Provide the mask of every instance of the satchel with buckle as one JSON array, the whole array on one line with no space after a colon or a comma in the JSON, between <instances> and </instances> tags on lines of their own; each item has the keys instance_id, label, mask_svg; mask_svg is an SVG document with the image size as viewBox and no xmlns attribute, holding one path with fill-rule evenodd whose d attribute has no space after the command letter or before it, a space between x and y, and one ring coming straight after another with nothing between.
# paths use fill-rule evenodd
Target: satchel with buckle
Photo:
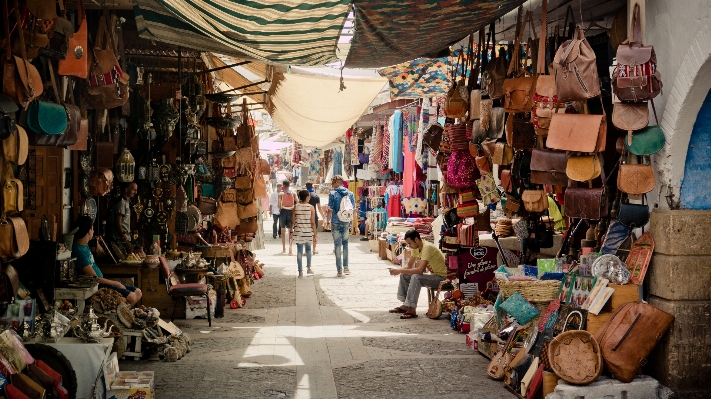
<instances>
[{"instance_id":1,"label":"satchel with buckle","mask_svg":"<svg viewBox=\"0 0 711 399\"><path fill-rule=\"evenodd\" d=\"M632 37L618 47L616 56L617 60L617 65L613 72L612 79L613 91L621 101L637 102L654 99L662 90L661 74L658 72L656 54L653 46L643 46L642 40L639 4L635 4L632 21Z\"/></svg>"},{"instance_id":2,"label":"satchel with buckle","mask_svg":"<svg viewBox=\"0 0 711 399\"><path fill-rule=\"evenodd\" d=\"M521 69L521 64L519 58L522 39L526 26L530 21L530 27L533 28L533 22L532 13L529 9L523 19L523 24L520 23L520 18L517 24L517 35L513 49L513 58L509 65L508 74L511 78L504 80L503 85L505 111L511 113L530 112L533 105L533 94L537 78L534 76L524 77L525 71ZM518 11L521 12L521 7ZM519 13L519 19L521 14Z\"/></svg>"},{"instance_id":3,"label":"satchel with buckle","mask_svg":"<svg viewBox=\"0 0 711 399\"><path fill-rule=\"evenodd\" d=\"M6 49L5 50L5 58L3 64L3 93L9 97L16 103L27 109L28 104L43 93L43 85L41 77L37 69L28 60L28 56L26 52L25 35L19 34L20 51L21 57L14 55L11 47L12 41L10 38L9 1L5 1L3 7ZM18 2L15 0L14 5L14 14L16 22L21 20L19 11Z\"/></svg>"},{"instance_id":4,"label":"satchel with buckle","mask_svg":"<svg viewBox=\"0 0 711 399\"><path fill-rule=\"evenodd\" d=\"M591 220L600 220L608 215L608 203L606 185L607 183L604 169L601 165L601 170L602 188L594 188L570 187L566 189L564 198L565 208L565 213L567 217Z\"/></svg>"},{"instance_id":5,"label":"satchel with buckle","mask_svg":"<svg viewBox=\"0 0 711 399\"><path fill-rule=\"evenodd\" d=\"M643 194L651 191L655 188L656 184L653 167L648 162L647 158L643 157L644 164L632 164L624 163L620 165L617 183L618 181L618 189L623 192L629 194Z\"/></svg>"},{"instance_id":6,"label":"satchel with buckle","mask_svg":"<svg viewBox=\"0 0 711 399\"><path fill-rule=\"evenodd\" d=\"M552 116L546 144L548 148L568 151L594 153L605 151L607 126L605 115L574 114L554 113Z\"/></svg>"},{"instance_id":7,"label":"satchel with buckle","mask_svg":"<svg viewBox=\"0 0 711 399\"><path fill-rule=\"evenodd\" d=\"M597 71L597 66L595 53L586 39L582 29L577 27L573 39L567 41L560 46L551 65L556 83L556 90L559 100L582 101L600 95L600 84Z\"/></svg>"},{"instance_id":8,"label":"satchel with buckle","mask_svg":"<svg viewBox=\"0 0 711 399\"><path fill-rule=\"evenodd\" d=\"M88 76L88 27L83 2L77 2L77 17L80 21L79 28L68 40L67 50L64 59L60 60L58 66L58 74L66 76L74 76L85 80Z\"/></svg>"},{"instance_id":9,"label":"satchel with buckle","mask_svg":"<svg viewBox=\"0 0 711 399\"><path fill-rule=\"evenodd\" d=\"M522 194L521 198L523 203L526 210L530 212L545 212L548 208L548 198L546 192L542 190L525 190Z\"/></svg>"},{"instance_id":10,"label":"satchel with buckle","mask_svg":"<svg viewBox=\"0 0 711 399\"><path fill-rule=\"evenodd\" d=\"M568 185L568 177L566 174L568 155L563 151L533 149L531 157L531 175L530 179L532 183L537 184L555 185L564 187Z\"/></svg>"},{"instance_id":11,"label":"satchel with buckle","mask_svg":"<svg viewBox=\"0 0 711 399\"><path fill-rule=\"evenodd\" d=\"M527 149L535 147L537 136L535 132L534 126L531 122L531 118L530 113L517 113L509 115L506 124L506 139L508 144L516 149Z\"/></svg>"},{"instance_id":12,"label":"satchel with buckle","mask_svg":"<svg viewBox=\"0 0 711 399\"><path fill-rule=\"evenodd\" d=\"M586 182L596 178L601 174L601 164L597 154L589 156L570 157L567 162L566 173L568 177L572 180L580 182Z\"/></svg>"}]
</instances>

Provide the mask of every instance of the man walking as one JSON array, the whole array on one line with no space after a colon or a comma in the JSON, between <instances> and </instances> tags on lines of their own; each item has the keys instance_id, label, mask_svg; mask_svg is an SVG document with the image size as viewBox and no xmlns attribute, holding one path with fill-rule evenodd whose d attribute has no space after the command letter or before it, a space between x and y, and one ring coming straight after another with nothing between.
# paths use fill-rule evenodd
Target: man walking
<instances>
[{"instance_id":1,"label":"man walking","mask_svg":"<svg viewBox=\"0 0 711 399\"><path fill-rule=\"evenodd\" d=\"M284 180L283 185L283 191L279 193L279 199L278 203L279 207L280 215L281 236L283 248L282 254L286 254L286 237L288 233L292 233L289 230L292 223L293 211L296 204L296 195L290 189L290 180ZM292 255L292 247L290 242L289 247L289 255Z\"/></svg>"},{"instance_id":2,"label":"man walking","mask_svg":"<svg viewBox=\"0 0 711 399\"><path fill-rule=\"evenodd\" d=\"M318 194L316 194L311 181L308 181L305 186L310 195L308 203L314 207L315 211L315 225L317 229L318 227L319 215L321 212L320 202L320 198ZM313 254L318 254L318 251L316 249L316 240L314 240L313 247ZM314 237L317 237L318 232L315 229L314 233ZM323 218L323 215L320 216Z\"/></svg>"},{"instance_id":3,"label":"man walking","mask_svg":"<svg viewBox=\"0 0 711 399\"><path fill-rule=\"evenodd\" d=\"M349 233L355 207L355 201L353 193L343 186L343 178L339 175L334 175L331 182L334 189L329 195L329 209L327 217L331 222L331 229L334 242L334 250L336 257L337 277L343 277L343 273L350 274L348 263L348 243Z\"/></svg>"},{"instance_id":4,"label":"man walking","mask_svg":"<svg viewBox=\"0 0 711 399\"><path fill-rule=\"evenodd\" d=\"M279 195L282 190L282 183L276 183L276 190L271 193L270 199L269 210L270 214L273 219L273 238L276 239L278 233L279 237L281 237L280 210L279 205Z\"/></svg>"},{"instance_id":5,"label":"man walking","mask_svg":"<svg viewBox=\"0 0 711 399\"><path fill-rule=\"evenodd\" d=\"M407 265L401 268L390 268L390 275L395 276L399 275L400 279L397 297L404 304L389 311L391 313L402 313L401 319L417 318L416 309L422 286L437 288L440 282L446 278L447 274L444 255L434 244L422 240L419 233L413 229L405 233L405 241L412 250L412 255ZM424 273L429 270L429 274Z\"/></svg>"}]
</instances>

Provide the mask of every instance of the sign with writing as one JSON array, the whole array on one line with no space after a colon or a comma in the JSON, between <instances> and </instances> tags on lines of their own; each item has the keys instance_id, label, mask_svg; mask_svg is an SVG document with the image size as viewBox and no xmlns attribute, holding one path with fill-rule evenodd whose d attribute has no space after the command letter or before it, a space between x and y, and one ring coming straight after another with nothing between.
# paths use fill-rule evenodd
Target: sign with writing
<instances>
[{"instance_id":1,"label":"sign with writing","mask_svg":"<svg viewBox=\"0 0 711 399\"><path fill-rule=\"evenodd\" d=\"M459 261L458 276L461 282L472 283L477 283L479 287L484 288L494 277L494 272L497 267L497 263L498 249L485 247L476 247L459 255Z\"/></svg>"}]
</instances>

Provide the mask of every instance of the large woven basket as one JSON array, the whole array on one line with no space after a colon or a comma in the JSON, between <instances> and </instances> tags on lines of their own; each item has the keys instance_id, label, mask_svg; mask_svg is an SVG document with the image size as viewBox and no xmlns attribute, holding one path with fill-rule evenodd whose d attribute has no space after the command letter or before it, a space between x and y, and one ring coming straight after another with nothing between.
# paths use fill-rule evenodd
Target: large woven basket
<instances>
[{"instance_id":1,"label":"large woven basket","mask_svg":"<svg viewBox=\"0 0 711 399\"><path fill-rule=\"evenodd\" d=\"M563 333L553 338L548 347L548 355L551 367L557 376L566 381L573 384L584 385L590 384L598 379L602 371L603 365L603 361L600 348L598 343L589 332L582 330L572 330Z\"/></svg>"},{"instance_id":2,"label":"large woven basket","mask_svg":"<svg viewBox=\"0 0 711 399\"><path fill-rule=\"evenodd\" d=\"M528 302L543 302L548 303L557 297L561 281L555 280L550 280L542 281L538 280L534 281L506 281L497 279L500 291L505 299L517 292L523 296Z\"/></svg>"},{"instance_id":3,"label":"large woven basket","mask_svg":"<svg viewBox=\"0 0 711 399\"><path fill-rule=\"evenodd\" d=\"M213 246L209 247L197 247L202 253L203 258L210 260L214 258L226 258L231 256L231 252L229 247L221 246Z\"/></svg>"}]
</instances>

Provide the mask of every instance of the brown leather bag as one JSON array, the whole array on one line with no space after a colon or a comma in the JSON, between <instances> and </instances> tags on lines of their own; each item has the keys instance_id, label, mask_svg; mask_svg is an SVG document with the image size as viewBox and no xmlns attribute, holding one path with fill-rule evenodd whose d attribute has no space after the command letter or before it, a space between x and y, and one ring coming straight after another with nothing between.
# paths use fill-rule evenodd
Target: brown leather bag
<instances>
[{"instance_id":1,"label":"brown leather bag","mask_svg":"<svg viewBox=\"0 0 711 399\"><path fill-rule=\"evenodd\" d=\"M82 117L79 123L79 129L77 132L77 139L76 143L67 147L68 150L81 151L86 151L88 142L89 126L88 119Z\"/></svg>"},{"instance_id":2,"label":"brown leather bag","mask_svg":"<svg viewBox=\"0 0 711 399\"><path fill-rule=\"evenodd\" d=\"M258 166L257 170L259 171L259 174L266 176L270 175L271 171L271 166L270 168L269 163L266 159L260 158L258 160Z\"/></svg>"},{"instance_id":3,"label":"brown leather bag","mask_svg":"<svg viewBox=\"0 0 711 399\"><path fill-rule=\"evenodd\" d=\"M423 135L423 145L429 148L434 152L438 152L439 150L444 130L442 126L438 124L431 124L425 131Z\"/></svg>"},{"instance_id":4,"label":"brown leather bag","mask_svg":"<svg viewBox=\"0 0 711 399\"><path fill-rule=\"evenodd\" d=\"M608 202L606 186L607 182L604 168L601 164L601 172L602 188L592 188L570 187L566 189L564 198L565 208L565 213L567 217L591 220L600 220L608 215Z\"/></svg>"},{"instance_id":5,"label":"brown leather bag","mask_svg":"<svg viewBox=\"0 0 711 399\"><path fill-rule=\"evenodd\" d=\"M605 149L606 141L607 125L605 115L595 115L573 114L555 113L552 117L546 143L547 148L577 152L603 152Z\"/></svg>"},{"instance_id":6,"label":"brown leather bag","mask_svg":"<svg viewBox=\"0 0 711 399\"><path fill-rule=\"evenodd\" d=\"M649 111L647 102L645 101L640 103L627 103L617 102L613 104L612 123L616 128L627 132L627 140L628 144L632 145L632 132L638 130L644 129L648 126L649 118ZM656 111L655 113L655 120L656 118Z\"/></svg>"},{"instance_id":7,"label":"brown leather bag","mask_svg":"<svg viewBox=\"0 0 711 399\"><path fill-rule=\"evenodd\" d=\"M41 95L43 91L43 85L41 77L38 71L28 60L25 48L24 34L19 36L22 58L12 55L10 34L9 27L10 26L8 4L6 0L3 5L6 47L6 56L3 62L3 93L12 99L18 104L26 109L30 102ZM20 15L18 10L17 1L15 1L15 19L20 21Z\"/></svg>"},{"instance_id":8,"label":"brown leather bag","mask_svg":"<svg viewBox=\"0 0 711 399\"><path fill-rule=\"evenodd\" d=\"M254 178L254 198L267 198L266 182L265 181L262 175L257 174Z\"/></svg>"},{"instance_id":9,"label":"brown leather bag","mask_svg":"<svg viewBox=\"0 0 711 399\"><path fill-rule=\"evenodd\" d=\"M28 136L23 126L17 125L17 129L10 134L2 143L4 156L6 161L17 163L18 165L22 165L26 162L28 154Z\"/></svg>"},{"instance_id":10,"label":"brown leather bag","mask_svg":"<svg viewBox=\"0 0 711 399\"><path fill-rule=\"evenodd\" d=\"M220 227L234 229L240 224L240 220L238 216L237 205L239 205L235 202L223 202L221 199L217 201L217 207L216 212L214 218L215 223Z\"/></svg>"},{"instance_id":11,"label":"brown leather bag","mask_svg":"<svg viewBox=\"0 0 711 399\"><path fill-rule=\"evenodd\" d=\"M535 132L534 126L531 122L530 113L517 113L509 115L506 124L506 139L508 144L517 150L524 149L534 148L536 143L537 136Z\"/></svg>"},{"instance_id":12,"label":"brown leather bag","mask_svg":"<svg viewBox=\"0 0 711 399\"><path fill-rule=\"evenodd\" d=\"M0 223L0 257L5 258L21 258L29 249L29 244L30 242L26 226L23 219L19 217L10 217Z\"/></svg>"},{"instance_id":13,"label":"brown leather bag","mask_svg":"<svg viewBox=\"0 0 711 399\"><path fill-rule=\"evenodd\" d=\"M653 167L649 164L630 164L622 163L619 168L617 183L619 191L629 194L643 194L651 191L655 188L656 184Z\"/></svg>"},{"instance_id":14,"label":"brown leather bag","mask_svg":"<svg viewBox=\"0 0 711 399\"><path fill-rule=\"evenodd\" d=\"M568 177L566 174L568 155L563 151L533 149L531 157L531 175L530 179L532 183L537 184L555 185L564 187L568 185Z\"/></svg>"},{"instance_id":15,"label":"brown leather bag","mask_svg":"<svg viewBox=\"0 0 711 399\"><path fill-rule=\"evenodd\" d=\"M240 220L258 216L259 210L256 201L252 200L252 201L245 205L237 203L237 215L239 216Z\"/></svg>"},{"instance_id":16,"label":"brown leather bag","mask_svg":"<svg viewBox=\"0 0 711 399\"><path fill-rule=\"evenodd\" d=\"M203 215L214 215L217 210L217 202L214 198L206 197L200 197L198 204L198 208Z\"/></svg>"},{"instance_id":17,"label":"brown leather bag","mask_svg":"<svg viewBox=\"0 0 711 399\"><path fill-rule=\"evenodd\" d=\"M489 161L489 157L485 156L476 156L475 159L475 163L481 174L491 173L491 166Z\"/></svg>"},{"instance_id":18,"label":"brown leather bag","mask_svg":"<svg viewBox=\"0 0 711 399\"><path fill-rule=\"evenodd\" d=\"M5 168L5 183L3 189L4 212L7 214L13 214L22 212L24 208L23 201L23 184L21 180L14 178L13 172L11 167L7 166Z\"/></svg>"},{"instance_id":19,"label":"brown leather bag","mask_svg":"<svg viewBox=\"0 0 711 399\"><path fill-rule=\"evenodd\" d=\"M569 157L567 162L566 173L569 179L580 182L586 182L598 177L601 172L601 165L597 154L590 156Z\"/></svg>"},{"instance_id":20,"label":"brown leather bag","mask_svg":"<svg viewBox=\"0 0 711 399\"><path fill-rule=\"evenodd\" d=\"M513 191L513 186L511 170L509 169L500 169L500 179L501 185L505 192L509 193Z\"/></svg>"},{"instance_id":21,"label":"brown leather bag","mask_svg":"<svg viewBox=\"0 0 711 399\"><path fill-rule=\"evenodd\" d=\"M256 217L252 217L252 218L240 220L239 224L233 231L233 233L238 234L255 234L258 229L258 223Z\"/></svg>"},{"instance_id":22,"label":"brown leather bag","mask_svg":"<svg viewBox=\"0 0 711 399\"><path fill-rule=\"evenodd\" d=\"M88 27L83 2L78 1L77 15L80 20L79 29L68 40L68 45L67 52L64 59L59 61L58 68L58 74L66 76L74 76L83 79L88 78Z\"/></svg>"},{"instance_id":23,"label":"brown leather bag","mask_svg":"<svg viewBox=\"0 0 711 399\"><path fill-rule=\"evenodd\" d=\"M533 96L536 85L537 76L526 76L525 70L521 68L521 63L519 59L521 52L521 44L526 26L528 22L533 30L533 20L531 10L527 11L521 25L520 18L522 8L519 8L519 19L517 22L517 35L513 49L513 58L509 64L508 74L511 78L504 80L503 84L504 100L503 104L505 111L511 113L526 112L530 112L533 105Z\"/></svg>"},{"instance_id":24,"label":"brown leather bag","mask_svg":"<svg viewBox=\"0 0 711 399\"><path fill-rule=\"evenodd\" d=\"M492 38L493 47L492 58L486 66L482 75L482 86L491 99L497 99L504 96L503 86L507 73L507 63L505 57L496 55L495 28L493 22L490 26L490 34Z\"/></svg>"},{"instance_id":25,"label":"brown leather bag","mask_svg":"<svg viewBox=\"0 0 711 399\"><path fill-rule=\"evenodd\" d=\"M507 165L511 164L514 155L513 148L509 146L505 143L496 143L494 153L492 157L493 164L500 165Z\"/></svg>"},{"instance_id":26,"label":"brown leather bag","mask_svg":"<svg viewBox=\"0 0 711 399\"><path fill-rule=\"evenodd\" d=\"M523 203L526 210L530 212L543 212L548 209L548 198L546 192L542 190L525 190L522 194L521 198Z\"/></svg>"},{"instance_id":27,"label":"brown leather bag","mask_svg":"<svg viewBox=\"0 0 711 399\"><path fill-rule=\"evenodd\" d=\"M597 71L596 56L590 45L585 38L584 31L577 26L573 39L565 42L558 49L551 65L555 78L557 95L560 100L581 101L600 95L600 84Z\"/></svg>"},{"instance_id":28,"label":"brown leather bag","mask_svg":"<svg viewBox=\"0 0 711 399\"><path fill-rule=\"evenodd\" d=\"M629 302L621 306L615 313L594 335L595 340L599 343L606 369L611 373L613 378L626 383L631 382L642 367L646 364L648 356L670 327L675 317L651 305L639 302Z\"/></svg>"},{"instance_id":29,"label":"brown leather bag","mask_svg":"<svg viewBox=\"0 0 711 399\"><path fill-rule=\"evenodd\" d=\"M75 103L71 79L69 85L66 89L68 99L66 99L62 102L67 115L67 129L58 139L56 143L57 146L67 148L77 143L82 121L81 109ZM53 68L50 62L50 72L53 73Z\"/></svg>"},{"instance_id":30,"label":"brown leather bag","mask_svg":"<svg viewBox=\"0 0 711 399\"><path fill-rule=\"evenodd\" d=\"M119 64L116 54L117 47L114 41L114 35L117 19L116 15L111 16L106 12L100 19L93 52L93 63L90 70L89 83L87 89L87 102L95 109L109 109L121 106L129 99L128 80L129 76Z\"/></svg>"},{"instance_id":31,"label":"brown leather bag","mask_svg":"<svg viewBox=\"0 0 711 399\"><path fill-rule=\"evenodd\" d=\"M113 182L114 176L112 170L108 168L98 168L90 173L90 192L91 196L104 196L108 194L112 190L113 186Z\"/></svg>"},{"instance_id":32,"label":"brown leather bag","mask_svg":"<svg viewBox=\"0 0 711 399\"><path fill-rule=\"evenodd\" d=\"M616 56L618 64L613 72L612 81L613 91L621 101L639 102L652 99L658 95L662 89L661 75L656 67L657 61L656 54L653 46L644 46L642 40L639 5L635 4L632 21L632 37L618 47Z\"/></svg>"}]
</instances>

